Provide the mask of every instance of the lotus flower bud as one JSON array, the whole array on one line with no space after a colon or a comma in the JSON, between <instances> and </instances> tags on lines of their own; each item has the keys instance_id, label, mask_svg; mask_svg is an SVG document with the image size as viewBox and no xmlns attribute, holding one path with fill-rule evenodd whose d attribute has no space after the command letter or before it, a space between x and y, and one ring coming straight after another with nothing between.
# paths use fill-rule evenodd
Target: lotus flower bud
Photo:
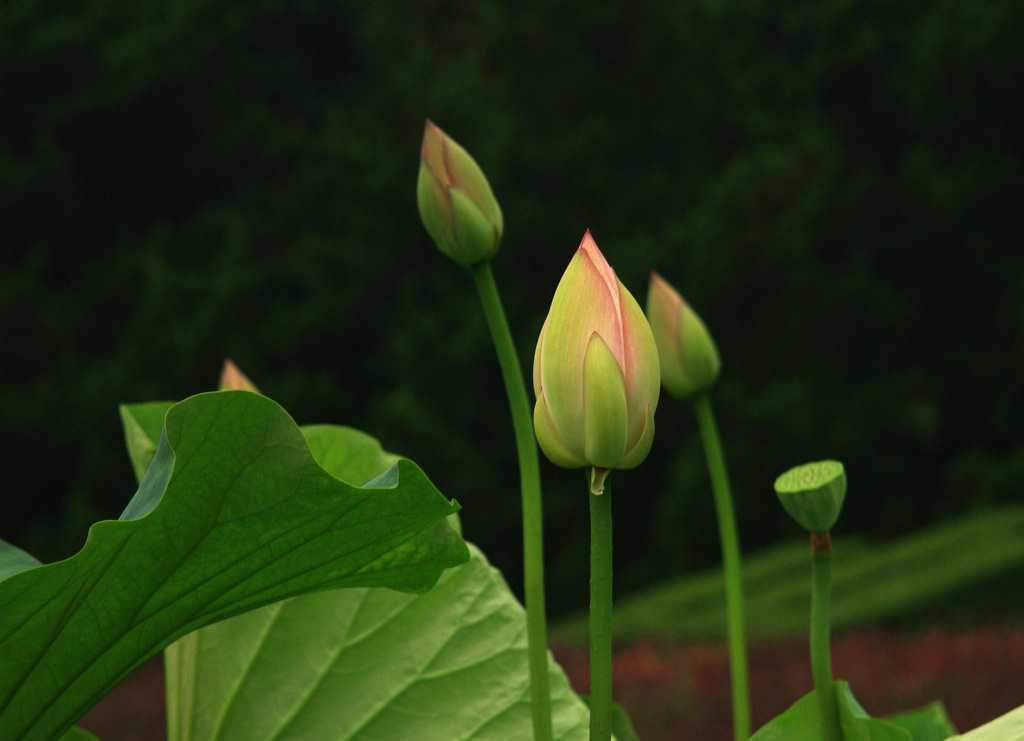
<instances>
[{"instance_id":1,"label":"lotus flower bud","mask_svg":"<svg viewBox=\"0 0 1024 741\"><path fill-rule=\"evenodd\" d=\"M258 389L255 385L237 366L231 359L225 359L219 384L219 390L243 390L255 393L260 393Z\"/></svg>"},{"instance_id":2,"label":"lotus flower bud","mask_svg":"<svg viewBox=\"0 0 1024 741\"><path fill-rule=\"evenodd\" d=\"M639 465L648 455L654 435L654 413L659 399L660 379L658 353L651 330L635 299L620 282L588 231L557 287L536 347L533 378L537 400L534 415L535 432L541 449L554 464L569 468L592 466L591 491L600 495L608 468L628 469Z\"/></svg>"},{"instance_id":3,"label":"lotus flower bud","mask_svg":"<svg viewBox=\"0 0 1024 741\"><path fill-rule=\"evenodd\" d=\"M783 506L796 521L812 533L826 533L831 529L839 516L846 492L846 477L843 464L837 461L827 460L794 467L776 479L774 487Z\"/></svg>"},{"instance_id":4,"label":"lotus flower bud","mask_svg":"<svg viewBox=\"0 0 1024 741\"><path fill-rule=\"evenodd\" d=\"M460 264L468 266L492 258L498 250L503 231L503 220L500 208L482 171L474 160L462 147L428 119L425 127L417 186L417 199L420 216L427 231L441 251Z\"/></svg>"},{"instance_id":5,"label":"lotus flower bud","mask_svg":"<svg viewBox=\"0 0 1024 741\"><path fill-rule=\"evenodd\" d=\"M647 301L647 317L651 326L660 356L662 381L668 392L679 399L689 399L708 390L716 381L720 368L720 358L716 347L704 323L674 288L652 270Z\"/></svg>"}]
</instances>

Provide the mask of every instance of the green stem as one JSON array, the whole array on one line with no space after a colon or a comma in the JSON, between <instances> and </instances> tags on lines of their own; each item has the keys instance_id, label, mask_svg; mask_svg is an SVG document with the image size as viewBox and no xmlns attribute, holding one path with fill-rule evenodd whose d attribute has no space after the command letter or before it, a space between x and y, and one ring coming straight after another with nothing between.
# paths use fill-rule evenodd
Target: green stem
<instances>
[{"instance_id":1,"label":"green stem","mask_svg":"<svg viewBox=\"0 0 1024 741\"><path fill-rule=\"evenodd\" d=\"M533 431L532 416L521 368L489 262L485 261L470 267L497 354L509 401L518 455L522 496L524 563L524 591L527 614L528 654L534 741L551 741L552 733L548 673L544 576L542 500L537 446Z\"/></svg>"},{"instance_id":2,"label":"green stem","mask_svg":"<svg viewBox=\"0 0 1024 741\"><path fill-rule=\"evenodd\" d=\"M726 593L727 629L732 687L734 738L738 741L746 741L751 735L751 717L744 619L743 594L739 540L730 489L723 452L709 398L705 392L693 400L711 481L721 541Z\"/></svg>"},{"instance_id":3,"label":"green stem","mask_svg":"<svg viewBox=\"0 0 1024 741\"><path fill-rule=\"evenodd\" d=\"M828 533L814 533L812 537L812 590L810 647L812 672L825 741L842 741L842 737L834 691L830 655L831 562L832 554Z\"/></svg>"},{"instance_id":4,"label":"green stem","mask_svg":"<svg viewBox=\"0 0 1024 741\"><path fill-rule=\"evenodd\" d=\"M608 741L611 737L612 701L612 640L611 633L612 611L612 518L610 496L610 488L606 481L602 494L590 494L591 548L590 618L590 741Z\"/></svg>"}]
</instances>

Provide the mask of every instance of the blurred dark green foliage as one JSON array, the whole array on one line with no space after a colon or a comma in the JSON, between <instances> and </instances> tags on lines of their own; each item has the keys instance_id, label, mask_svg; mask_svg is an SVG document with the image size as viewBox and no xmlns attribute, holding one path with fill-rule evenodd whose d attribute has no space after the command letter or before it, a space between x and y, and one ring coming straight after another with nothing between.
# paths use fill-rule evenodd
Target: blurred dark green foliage
<instances>
[{"instance_id":1,"label":"blurred dark green foliage","mask_svg":"<svg viewBox=\"0 0 1024 741\"><path fill-rule=\"evenodd\" d=\"M879 625L913 631L940 621L947 627L969 627L981 618L1017 621L1024 610L1024 592L1005 586L1020 583L1024 576L1024 505L1001 506L881 542L869 542L861 535L836 537L833 582L832 626L838 631ZM690 572L638 591L618 601L613 629L618 642L660 637L692 642L726 639L725 592L721 567L717 566L704 571ZM806 636L811 588L807 537L788 538L744 560L744 587L748 633L753 640ZM554 624L551 631L554 643L588 644L588 618L585 609Z\"/></svg>"},{"instance_id":2,"label":"blurred dark green foliage","mask_svg":"<svg viewBox=\"0 0 1024 741\"><path fill-rule=\"evenodd\" d=\"M0 535L49 560L79 548L89 521L118 516L134 488L115 412L117 403L180 398L212 387L226 355L301 422L335 422L360 427L419 463L442 491L463 503L465 531L518 586L521 574L517 467L500 377L469 275L437 253L418 221L414 195L422 121L428 115L467 148L485 169L506 216L506 239L494 267L525 367L557 281L587 227L641 304L651 267L680 289L712 329L725 365L714 399L731 469L744 548L760 547L794 530L772 493L773 478L794 464L829 457L845 461L851 485L839 530L881 537L1022 495L1024 481L1024 252L1021 248L1024 6L1019 0L726 3L716 0L528 4L191 0L154 3L5 0L0 10L0 440L7 461L0 485ZM709 487L690 409L664 398L653 452L641 469L615 474L617 590L623 591L719 559ZM583 474L545 467L550 606L557 613L586 600L588 521Z\"/></svg>"}]
</instances>

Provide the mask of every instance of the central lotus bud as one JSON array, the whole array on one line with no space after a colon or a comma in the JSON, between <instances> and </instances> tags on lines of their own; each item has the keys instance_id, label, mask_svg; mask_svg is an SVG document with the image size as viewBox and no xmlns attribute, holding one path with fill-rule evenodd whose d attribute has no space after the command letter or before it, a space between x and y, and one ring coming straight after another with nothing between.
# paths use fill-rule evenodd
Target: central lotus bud
<instances>
[{"instance_id":1,"label":"central lotus bud","mask_svg":"<svg viewBox=\"0 0 1024 741\"><path fill-rule=\"evenodd\" d=\"M533 379L537 401L534 414L535 431L542 451L554 464L569 468L593 466L592 491L600 493L608 468L628 469L639 465L648 455L654 435L653 415L659 399L660 375L658 352L650 326L634 298L620 282L588 231L557 287L536 348Z\"/></svg>"}]
</instances>

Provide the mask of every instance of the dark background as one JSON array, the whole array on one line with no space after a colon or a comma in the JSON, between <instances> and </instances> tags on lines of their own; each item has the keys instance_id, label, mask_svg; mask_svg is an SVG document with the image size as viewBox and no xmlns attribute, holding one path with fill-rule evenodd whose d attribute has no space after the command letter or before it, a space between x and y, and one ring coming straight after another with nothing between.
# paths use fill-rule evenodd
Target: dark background
<instances>
[{"instance_id":1,"label":"dark background","mask_svg":"<svg viewBox=\"0 0 1024 741\"><path fill-rule=\"evenodd\" d=\"M1024 253L1021 248L1024 5L1017 0L722 2L718 0L547 3L192 0L149 2L6 0L0 8L0 451L0 536L50 561L74 553L92 520L117 517L135 489L117 417L117 403L183 398L213 387L227 355L300 421L358 426L419 463L444 493L462 502L465 530L519 588L521 564L517 465L500 376L469 274L437 253L418 220L414 190L423 120L428 115L469 150L483 167L505 212L506 237L494 267L526 371L552 292L587 227L641 305L652 267L678 287L711 327L725 364L713 397L731 469L744 548L753 549L798 533L774 498L772 480L791 465L826 457L845 461L851 485L838 531L886 537L1022 495L1024 478ZM654 449L643 467L613 475L618 594L719 560L710 493L691 409L665 396L658 410ZM583 474L543 464L550 609L556 614L586 602L589 521Z\"/></svg>"}]
</instances>

